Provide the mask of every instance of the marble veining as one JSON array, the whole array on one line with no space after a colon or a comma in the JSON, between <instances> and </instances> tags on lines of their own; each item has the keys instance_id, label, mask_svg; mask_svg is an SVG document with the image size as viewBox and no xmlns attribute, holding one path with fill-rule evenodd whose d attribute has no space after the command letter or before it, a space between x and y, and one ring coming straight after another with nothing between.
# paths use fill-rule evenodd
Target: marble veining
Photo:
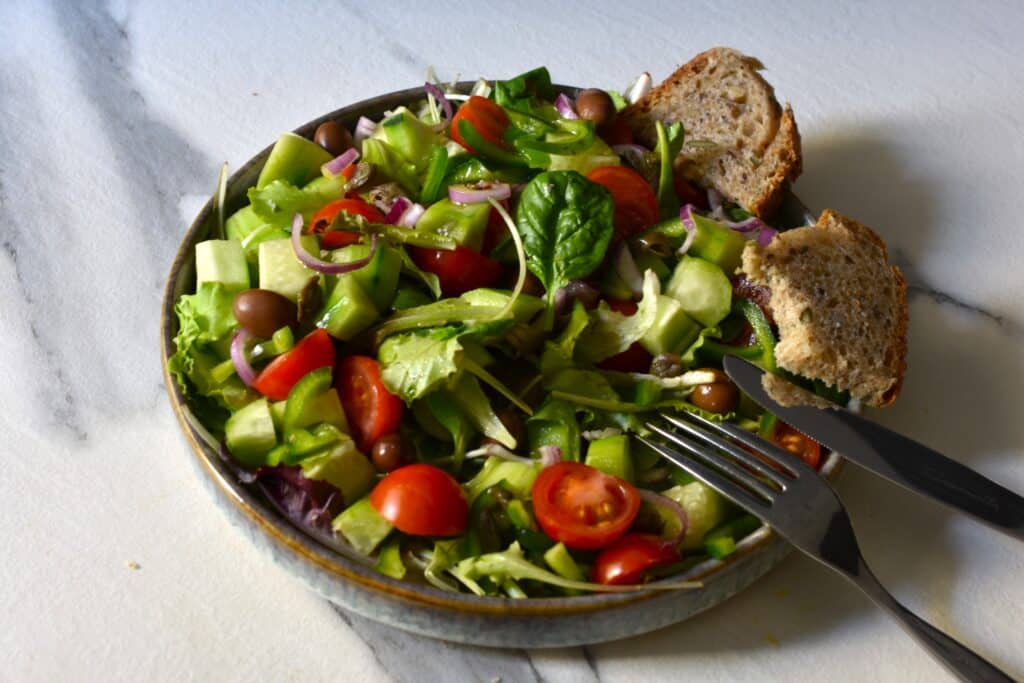
<instances>
[{"instance_id":1,"label":"marble veining","mask_svg":"<svg viewBox=\"0 0 1024 683\"><path fill-rule=\"evenodd\" d=\"M660 78L693 53L714 44L731 44L760 57L778 91L792 103L805 138L809 171L815 162L836 179L807 186L816 204L840 207L878 227L908 279L911 301L911 368L904 400L879 418L977 467L1015 489L1024 490L1019 390L1024 383L1023 308L1006 292L1021 292L1024 248L1006 209L1024 184L1024 96L1014 81L1024 9L1009 0L965 7L923 2L753 3L738 13L709 0L636 7L543 2L455 7L325 2L308 5L9 0L0 4L0 331L0 490L10 514L0 516L0 610L11 627L0 630L0 668L13 680L319 680L615 682L673 680L843 680L935 680L943 674L909 639L834 577L796 556L734 599L683 624L628 641L562 650L504 651L442 643L344 613L310 592L252 548L222 517L198 483L165 402L157 359L157 314L163 281L185 226L181 207L211 193L222 159L236 167L284 129L369 94L417 84L431 64L442 75L512 74L545 62L561 82L621 86L643 69ZM1024 601L1021 549L978 526L853 470L841 486L869 561L907 605L969 642L1018 677L1024 673L1024 640L1011 607ZM865 134L844 147L829 134L834 126ZM891 210L908 222L884 225Z\"/></svg>"}]
</instances>

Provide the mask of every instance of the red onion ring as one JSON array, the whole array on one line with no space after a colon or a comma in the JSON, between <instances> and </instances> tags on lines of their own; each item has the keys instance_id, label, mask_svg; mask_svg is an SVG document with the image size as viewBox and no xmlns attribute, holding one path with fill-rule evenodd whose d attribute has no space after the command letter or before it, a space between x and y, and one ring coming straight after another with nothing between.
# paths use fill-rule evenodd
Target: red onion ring
<instances>
[{"instance_id":1,"label":"red onion ring","mask_svg":"<svg viewBox=\"0 0 1024 683\"><path fill-rule=\"evenodd\" d=\"M680 520L681 528L679 533L674 537L666 541L676 547L682 542L688 528L688 517L684 508L679 503L672 499L647 489L637 488L637 491L642 499L652 505L668 509Z\"/></svg>"},{"instance_id":2,"label":"red onion ring","mask_svg":"<svg viewBox=\"0 0 1024 683\"><path fill-rule=\"evenodd\" d=\"M425 91L440 103L444 112L444 119L440 122L439 127L442 127L453 118L453 109L452 105L440 87L433 83L427 82L424 86Z\"/></svg>"},{"instance_id":3,"label":"red onion ring","mask_svg":"<svg viewBox=\"0 0 1024 683\"><path fill-rule=\"evenodd\" d=\"M560 116L564 119L575 120L579 118L579 117L575 110L573 101L563 93L560 93L555 99L553 104Z\"/></svg>"},{"instance_id":4,"label":"red onion ring","mask_svg":"<svg viewBox=\"0 0 1024 683\"><path fill-rule=\"evenodd\" d=\"M777 233L775 229L765 226L767 227L762 228L757 237L757 242L760 246L764 247L768 246Z\"/></svg>"},{"instance_id":5,"label":"red onion ring","mask_svg":"<svg viewBox=\"0 0 1024 683\"><path fill-rule=\"evenodd\" d=\"M324 175L330 177L336 177L346 168L359 159L360 153L354 148L350 148L331 161L322 165L321 170Z\"/></svg>"},{"instance_id":6,"label":"red onion ring","mask_svg":"<svg viewBox=\"0 0 1024 683\"><path fill-rule=\"evenodd\" d=\"M645 147L638 144L631 143L629 144L624 144L612 145L611 149L618 154L622 155L630 153L639 154L645 154L651 152Z\"/></svg>"},{"instance_id":7,"label":"red onion ring","mask_svg":"<svg viewBox=\"0 0 1024 683\"><path fill-rule=\"evenodd\" d=\"M726 221L724 222L726 226L738 232L744 233L751 232L763 229L767 226L760 219L755 216L751 217L739 222Z\"/></svg>"},{"instance_id":8,"label":"red onion ring","mask_svg":"<svg viewBox=\"0 0 1024 683\"><path fill-rule=\"evenodd\" d=\"M614 258L614 263L616 272L633 294L634 298L639 299L642 295L643 281L643 277L626 243L622 243L619 247Z\"/></svg>"},{"instance_id":9,"label":"red onion ring","mask_svg":"<svg viewBox=\"0 0 1024 683\"><path fill-rule=\"evenodd\" d=\"M377 125L374 121L366 117L360 117L357 123L354 134L354 140L357 144L363 142L361 141L373 135L376 129Z\"/></svg>"},{"instance_id":10,"label":"red onion ring","mask_svg":"<svg viewBox=\"0 0 1024 683\"><path fill-rule=\"evenodd\" d=\"M478 184L472 186L466 185L449 185L448 190L449 199L454 202L464 204L484 203L490 198L501 201L511 198L512 191L511 186L505 183Z\"/></svg>"},{"instance_id":11,"label":"red onion ring","mask_svg":"<svg viewBox=\"0 0 1024 683\"><path fill-rule=\"evenodd\" d=\"M303 220L301 214L296 213L293 222L291 233L291 244L298 260L311 269L324 274L336 275L357 270L367 265L374 258L378 245L378 233L371 234L370 253L364 258L346 263L335 263L322 260L310 254L301 243Z\"/></svg>"},{"instance_id":12,"label":"red onion ring","mask_svg":"<svg viewBox=\"0 0 1024 683\"><path fill-rule=\"evenodd\" d=\"M538 452L540 453L540 462L543 469L562 461L562 451L560 447L555 445L543 445L538 448Z\"/></svg>"},{"instance_id":13,"label":"red onion ring","mask_svg":"<svg viewBox=\"0 0 1024 683\"><path fill-rule=\"evenodd\" d=\"M385 223L394 225L397 224L403 215L413 203L407 198L403 196L399 196L393 203L385 217Z\"/></svg>"},{"instance_id":14,"label":"red onion ring","mask_svg":"<svg viewBox=\"0 0 1024 683\"><path fill-rule=\"evenodd\" d=\"M681 256L687 253L694 241L696 236L696 225L691 213L696 207L691 204L686 204L680 210L680 217L683 227L687 232L687 236L683 243L677 251L677 254Z\"/></svg>"},{"instance_id":15,"label":"red onion ring","mask_svg":"<svg viewBox=\"0 0 1024 683\"><path fill-rule=\"evenodd\" d=\"M238 376L247 387L251 387L256 378L257 374L247 359L245 346L251 336L244 328L240 328L233 338L230 345L230 356Z\"/></svg>"},{"instance_id":16,"label":"red onion ring","mask_svg":"<svg viewBox=\"0 0 1024 683\"><path fill-rule=\"evenodd\" d=\"M399 219L397 224L406 227L411 228L415 226L426 210L421 204L413 203L403 214Z\"/></svg>"}]
</instances>

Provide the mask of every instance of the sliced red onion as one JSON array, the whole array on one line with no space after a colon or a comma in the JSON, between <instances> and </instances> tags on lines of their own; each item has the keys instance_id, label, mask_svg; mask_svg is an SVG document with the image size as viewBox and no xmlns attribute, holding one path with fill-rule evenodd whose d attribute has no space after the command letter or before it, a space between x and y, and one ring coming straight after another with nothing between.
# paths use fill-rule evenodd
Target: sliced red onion
<instances>
[{"instance_id":1,"label":"sliced red onion","mask_svg":"<svg viewBox=\"0 0 1024 683\"><path fill-rule=\"evenodd\" d=\"M696 225L691 213L695 207L691 204L685 204L680 211L680 217L683 227L687 231L687 235L683 243L677 251L678 256L686 254L691 247L696 237Z\"/></svg>"},{"instance_id":2,"label":"sliced red onion","mask_svg":"<svg viewBox=\"0 0 1024 683\"><path fill-rule=\"evenodd\" d=\"M449 197L453 202L465 204L485 203L491 198L502 201L510 198L512 193L511 186L505 183L478 183L474 185L449 185L448 190Z\"/></svg>"},{"instance_id":3,"label":"sliced red onion","mask_svg":"<svg viewBox=\"0 0 1024 683\"><path fill-rule=\"evenodd\" d=\"M637 488L637 491L642 499L652 505L667 509L679 518L680 524L680 531L677 536L667 541L675 546L682 542L688 528L688 517L684 508L677 501L647 489Z\"/></svg>"},{"instance_id":4,"label":"sliced red onion","mask_svg":"<svg viewBox=\"0 0 1024 683\"><path fill-rule=\"evenodd\" d=\"M354 141L358 144L375 133L377 125L374 121L366 117L360 117L355 128L354 137Z\"/></svg>"},{"instance_id":5,"label":"sliced red onion","mask_svg":"<svg viewBox=\"0 0 1024 683\"><path fill-rule=\"evenodd\" d=\"M642 296L643 282L643 277L626 243L622 243L619 247L615 255L614 262L616 272L633 294L634 298L638 299Z\"/></svg>"},{"instance_id":6,"label":"sliced red onion","mask_svg":"<svg viewBox=\"0 0 1024 683\"><path fill-rule=\"evenodd\" d=\"M518 455L500 444L491 442L476 449L465 452L465 458L489 457L492 456L508 461L531 465L535 462L532 459Z\"/></svg>"},{"instance_id":7,"label":"sliced red onion","mask_svg":"<svg viewBox=\"0 0 1024 683\"><path fill-rule=\"evenodd\" d=\"M403 196L399 196L392 204L385 217L385 223L394 225L397 224L403 215L412 204L412 202L407 198Z\"/></svg>"},{"instance_id":8,"label":"sliced red onion","mask_svg":"<svg viewBox=\"0 0 1024 683\"><path fill-rule=\"evenodd\" d=\"M406 227L411 228L415 226L416 224L426 211L425 207L417 203L413 203L403 214L399 219L397 224Z\"/></svg>"},{"instance_id":9,"label":"sliced red onion","mask_svg":"<svg viewBox=\"0 0 1024 683\"><path fill-rule=\"evenodd\" d=\"M769 227L765 227L758 233L757 242L762 247L768 246L777 233L775 229Z\"/></svg>"},{"instance_id":10,"label":"sliced red onion","mask_svg":"<svg viewBox=\"0 0 1024 683\"><path fill-rule=\"evenodd\" d=\"M739 222L726 221L724 222L726 226L738 232L745 233L761 230L767 227L758 217L754 216L751 217Z\"/></svg>"},{"instance_id":11,"label":"sliced red onion","mask_svg":"<svg viewBox=\"0 0 1024 683\"><path fill-rule=\"evenodd\" d=\"M364 258L345 263L335 263L322 260L306 251L301 241L303 222L302 215L296 212L293 222L291 234L291 244L298 260L311 269L324 274L336 275L357 270L367 265L374 258L378 245L378 233L371 234L370 253Z\"/></svg>"},{"instance_id":12,"label":"sliced red onion","mask_svg":"<svg viewBox=\"0 0 1024 683\"><path fill-rule=\"evenodd\" d=\"M540 462L543 469L562 461L562 451L560 447L555 445L543 445L538 448L538 452L540 453Z\"/></svg>"},{"instance_id":13,"label":"sliced red onion","mask_svg":"<svg viewBox=\"0 0 1024 683\"><path fill-rule=\"evenodd\" d=\"M238 376L246 386L252 386L257 374L248 361L246 354L246 345L251 336L245 329L240 329L233 338L230 345L230 356Z\"/></svg>"},{"instance_id":14,"label":"sliced red onion","mask_svg":"<svg viewBox=\"0 0 1024 683\"><path fill-rule=\"evenodd\" d=\"M573 101L563 93L561 93L554 99L554 106L563 119L567 119L574 120L579 118L575 110Z\"/></svg>"},{"instance_id":15,"label":"sliced red onion","mask_svg":"<svg viewBox=\"0 0 1024 683\"><path fill-rule=\"evenodd\" d=\"M645 154L651 152L647 148L641 145L633 143L623 144L614 145L610 148L619 155L631 154Z\"/></svg>"},{"instance_id":16,"label":"sliced red onion","mask_svg":"<svg viewBox=\"0 0 1024 683\"><path fill-rule=\"evenodd\" d=\"M452 105L441 88L433 83L427 82L424 86L425 91L440 103L444 112L444 117L437 127L441 129L452 119L453 113L453 109Z\"/></svg>"},{"instance_id":17,"label":"sliced red onion","mask_svg":"<svg viewBox=\"0 0 1024 683\"><path fill-rule=\"evenodd\" d=\"M588 283L582 280L573 280L563 287L556 291L554 299L554 307L557 313L564 313L571 301L578 300L587 308L593 308L597 303L600 296L600 292Z\"/></svg>"},{"instance_id":18,"label":"sliced red onion","mask_svg":"<svg viewBox=\"0 0 1024 683\"><path fill-rule=\"evenodd\" d=\"M350 148L331 161L322 165L321 170L324 175L330 177L336 177L347 167L358 160L359 156L359 152L354 148Z\"/></svg>"}]
</instances>

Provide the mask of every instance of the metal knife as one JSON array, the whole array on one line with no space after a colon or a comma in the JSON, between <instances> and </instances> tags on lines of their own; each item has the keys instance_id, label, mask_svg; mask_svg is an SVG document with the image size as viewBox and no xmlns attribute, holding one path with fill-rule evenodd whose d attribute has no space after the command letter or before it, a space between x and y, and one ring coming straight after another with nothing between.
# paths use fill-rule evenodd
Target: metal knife
<instances>
[{"instance_id":1,"label":"metal knife","mask_svg":"<svg viewBox=\"0 0 1024 683\"><path fill-rule=\"evenodd\" d=\"M1024 498L963 465L919 443L842 408L824 409L807 406L784 407L769 396L762 386L763 370L737 357L729 356L724 359L724 368L729 377L758 404L804 434L852 462L917 494L932 498L970 515L994 528L1020 540L1024 540Z\"/></svg>"}]
</instances>

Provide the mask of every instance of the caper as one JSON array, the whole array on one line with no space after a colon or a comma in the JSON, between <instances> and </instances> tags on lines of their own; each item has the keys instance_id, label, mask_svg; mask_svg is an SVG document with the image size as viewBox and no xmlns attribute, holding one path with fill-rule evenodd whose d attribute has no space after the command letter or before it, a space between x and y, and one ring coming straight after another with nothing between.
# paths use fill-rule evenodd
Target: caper
<instances>
[{"instance_id":1,"label":"caper","mask_svg":"<svg viewBox=\"0 0 1024 683\"><path fill-rule=\"evenodd\" d=\"M334 121L328 121L321 124L316 130L314 134L314 142L319 145L334 156L340 155L354 145L354 141L350 132L342 125Z\"/></svg>"},{"instance_id":2,"label":"caper","mask_svg":"<svg viewBox=\"0 0 1024 683\"><path fill-rule=\"evenodd\" d=\"M595 125L600 126L612 120L615 116L616 112L614 103L609 95L605 91L598 89L587 89L579 93L576 99L576 111L579 117L593 121Z\"/></svg>"},{"instance_id":3,"label":"caper","mask_svg":"<svg viewBox=\"0 0 1024 683\"><path fill-rule=\"evenodd\" d=\"M262 289L248 289L238 294L234 299L232 308L235 319L248 332L254 336L262 338L269 338L279 329L286 326L294 327L297 323L297 306L288 299L274 291Z\"/></svg>"}]
</instances>

